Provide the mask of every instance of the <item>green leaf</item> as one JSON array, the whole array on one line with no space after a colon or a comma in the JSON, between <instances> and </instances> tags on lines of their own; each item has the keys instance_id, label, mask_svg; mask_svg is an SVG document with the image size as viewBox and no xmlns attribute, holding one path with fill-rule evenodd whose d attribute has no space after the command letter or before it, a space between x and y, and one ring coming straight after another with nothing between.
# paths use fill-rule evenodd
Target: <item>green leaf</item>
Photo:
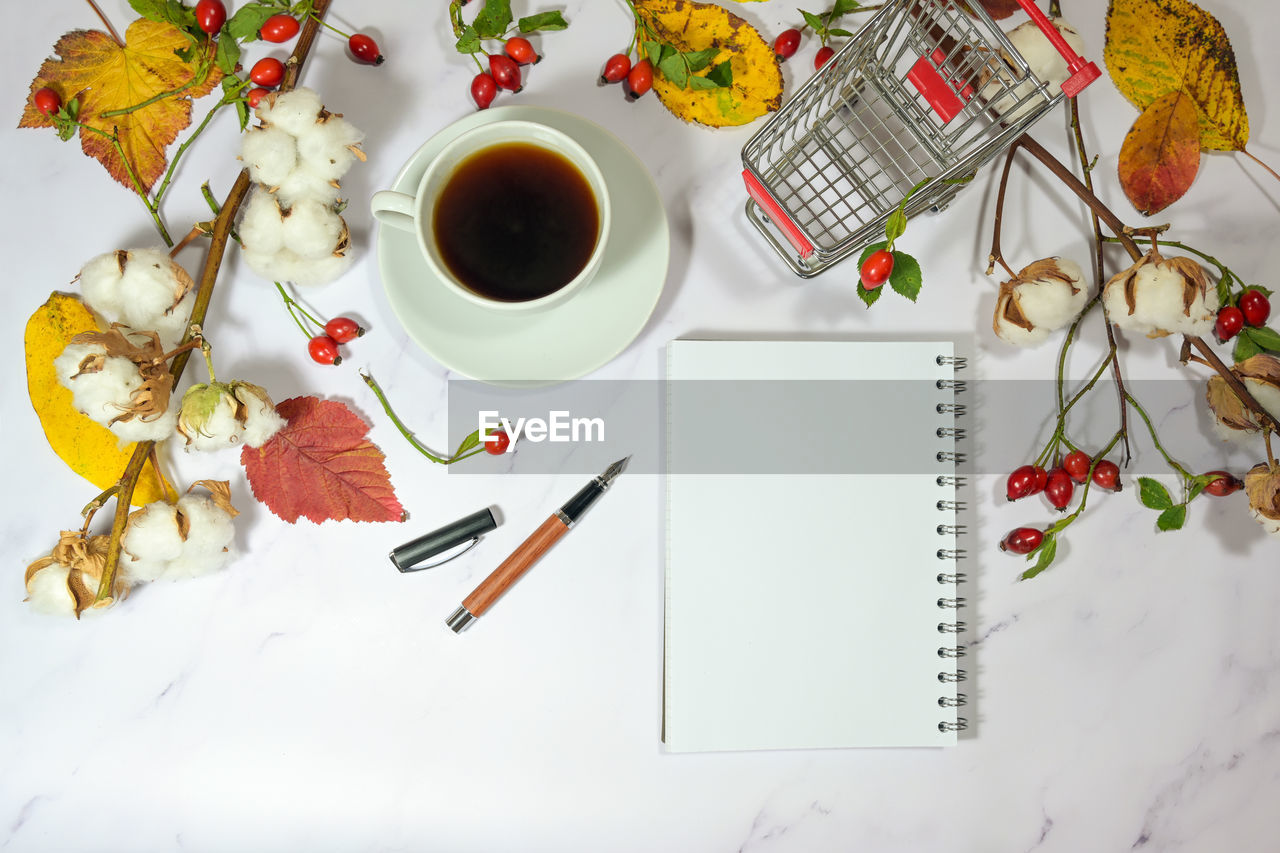
<instances>
[{"instance_id":1,"label":"green leaf","mask_svg":"<svg viewBox=\"0 0 1280 853\"><path fill-rule=\"evenodd\" d=\"M1246 329L1242 331L1242 336L1247 335L1253 343L1263 349L1275 352L1280 352L1280 334L1267 326Z\"/></svg>"},{"instance_id":2,"label":"green leaf","mask_svg":"<svg viewBox=\"0 0 1280 853\"><path fill-rule=\"evenodd\" d=\"M467 25L463 27L462 32L455 45L457 52L464 54L476 53L481 50L480 38L474 27Z\"/></svg>"},{"instance_id":3,"label":"green leaf","mask_svg":"<svg viewBox=\"0 0 1280 853\"><path fill-rule=\"evenodd\" d=\"M809 12L803 10L799 10L807 25L819 33L825 31L825 25L821 18Z\"/></svg>"},{"instance_id":4,"label":"green leaf","mask_svg":"<svg viewBox=\"0 0 1280 853\"><path fill-rule=\"evenodd\" d=\"M1237 337L1235 346L1233 352L1233 360L1238 363L1262 352L1262 348L1255 342L1250 333L1252 330L1246 329L1241 331Z\"/></svg>"},{"instance_id":5,"label":"green leaf","mask_svg":"<svg viewBox=\"0 0 1280 853\"><path fill-rule=\"evenodd\" d=\"M224 33L223 37L218 40L215 58L215 65L224 73L223 83L225 92L227 82L231 81L232 85L238 85L239 81L234 76L241 52L239 45L235 40Z\"/></svg>"},{"instance_id":6,"label":"green leaf","mask_svg":"<svg viewBox=\"0 0 1280 853\"><path fill-rule=\"evenodd\" d=\"M688 69L692 72L700 71L708 65L712 59L716 57L720 51L718 48L710 48L705 50L685 52L683 56L687 63Z\"/></svg>"},{"instance_id":7,"label":"green leaf","mask_svg":"<svg viewBox=\"0 0 1280 853\"><path fill-rule=\"evenodd\" d=\"M900 207L891 214L886 223L885 233L888 243L892 243L905 232L907 225L907 218L901 207Z\"/></svg>"},{"instance_id":8,"label":"green leaf","mask_svg":"<svg viewBox=\"0 0 1280 853\"><path fill-rule=\"evenodd\" d=\"M674 53L659 62L658 70L668 79L679 88L686 88L689 74L682 57Z\"/></svg>"},{"instance_id":9,"label":"green leaf","mask_svg":"<svg viewBox=\"0 0 1280 853\"><path fill-rule=\"evenodd\" d=\"M1257 284L1248 285L1247 289L1257 290L1269 299L1273 296L1274 292L1273 290Z\"/></svg>"},{"instance_id":10,"label":"green leaf","mask_svg":"<svg viewBox=\"0 0 1280 853\"><path fill-rule=\"evenodd\" d=\"M510 6L510 0L486 0L484 7L474 20L472 24L478 34L483 38L498 38L504 33L512 21L513 17Z\"/></svg>"},{"instance_id":11,"label":"green leaf","mask_svg":"<svg viewBox=\"0 0 1280 853\"><path fill-rule=\"evenodd\" d=\"M1179 504L1162 511L1157 520L1157 528L1162 531L1179 530L1184 524L1186 519L1187 509L1186 504Z\"/></svg>"},{"instance_id":12,"label":"green leaf","mask_svg":"<svg viewBox=\"0 0 1280 853\"><path fill-rule=\"evenodd\" d=\"M733 72L729 61L727 60L712 67L705 77L718 87L729 87L733 85Z\"/></svg>"},{"instance_id":13,"label":"green leaf","mask_svg":"<svg viewBox=\"0 0 1280 853\"><path fill-rule=\"evenodd\" d=\"M568 24L560 11L550 11L520 18L518 22L518 28L523 33L529 33L539 31L555 31L567 29Z\"/></svg>"},{"instance_id":14,"label":"green leaf","mask_svg":"<svg viewBox=\"0 0 1280 853\"><path fill-rule=\"evenodd\" d=\"M478 429L465 437L454 452L453 457L455 458L460 456L464 453L480 444L480 434Z\"/></svg>"},{"instance_id":15,"label":"green leaf","mask_svg":"<svg viewBox=\"0 0 1280 853\"><path fill-rule=\"evenodd\" d=\"M1027 555L1027 561L1034 557L1038 558L1035 565L1022 573L1021 578L1027 580L1035 577L1051 565L1056 557L1056 536L1052 534L1047 534L1039 547L1034 551Z\"/></svg>"},{"instance_id":16,"label":"green leaf","mask_svg":"<svg viewBox=\"0 0 1280 853\"><path fill-rule=\"evenodd\" d=\"M142 17L149 20L164 23L171 23L168 7L166 0L129 0L130 7Z\"/></svg>"},{"instance_id":17,"label":"green leaf","mask_svg":"<svg viewBox=\"0 0 1280 853\"><path fill-rule=\"evenodd\" d=\"M1203 475L1198 475L1190 481L1188 496L1186 502L1188 503L1198 497L1203 491L1212 478Z\"/></svg>"},{"instance_id":18,"label":"green leaf","mask_svg":"<svg viewBox=\"0 0 1280 853\"><path fill-rule=\"evenodd\" d=\"M710 79L709 75L707 76L692 75L688 79L688 86L693 90L708 90L721 87L717 83Z\"/></svg>"},{"instance_id":19,"label":"green leaf","mask_svg":"<svg viewBox=\"0 0 1280 853\"><path fill-rule=\"evenodd\" d=\"M1165 510L1174 506L1173 502L1166 487L1158 481L1148 477L1138 477L1140 503L1151 509Z\"/></svg>"},{"instance_id":20,"label":"green leaf","mask_svg":"<svg viewBox=\"0 0 1280 853\"><path fill-rule=\"evenodd\" d=\"M244 131L248 125L250 116L249 111L249 107L245 101L237 101L235 105L239 122L240 131Z\"/></svg>"},{"instance_id":21,"label":"green leaf","mask_svg":"<svg viewBox=\"0 0 1280 853\"><path fill-rule=\"evenodd\" d=\"M888 282L894 291L914 302L919 294L922 284L922 271L917 261L911 255L894 249L892 253L894 260L894 265Z\"/></svg>"},{"instance_id":22,"label":"green leaf","mask_svg":"<svg viewBox=\"0 0 1280 853\"><path fill-rule=\"evenodd\" d=\"M1216 287L1218 298L1218 302L1220 306L1225 306L1233 304L1230 281L1229 277L1224 275L1216 282Z\"/></svg>"},{"instance_id":23,"label":"green leaf","mask_svg":"<svg viewBox=\"0 0 1280 853\"><path fill-rule=\"evenodd\" d=\"M859 8L861 4L855 0L836 0L832 9L832 17L835 18L851 12Z\"/></svg>"},{"instance_id":24,"label":"green leaf","mask_svg":"<svg viewBox=\"0 0 1280 853\"><path fill-rule=\"evenodd\" d=\"M260 4L249 4L239 8L226 24L225 28L226 32L239 42L250 42L255 41L259 38L258 33L264 22L273 15L279 13L279 8Z\"/></svg>"},{"instance_id":25,"label":"green leaf","mask_svg":"<svg viewBox=\"0 0 1280 853\"><path fill-rule=\"evenodd\" d=\"M839 28L832 28L828 30L828 35L832 36L849 37L853 36L853 32Z\"/></svg>"},{"instance_id":26,"label":"green leaf","mask_svg":"<svg viewBox=\"0 0 1280 853\"><path fill-rule=\"evenodd\" d=\"M879 287L872 290L867 290L859 280L857 287L857 294L869 309L879 298L882 294L884 287Z\"/></svg>"},{"instance_id":27,"label":"green leaf","mask_svg":"<svg viewBox=\"0 0 1280 853\"><path fill-rule=\"evenodd\" d=\"M643 41L642 46L645 56L653 66L657 66L661 58L662 50L662 46L659 42L653 41Z\"/></svg>"}]
</instances>

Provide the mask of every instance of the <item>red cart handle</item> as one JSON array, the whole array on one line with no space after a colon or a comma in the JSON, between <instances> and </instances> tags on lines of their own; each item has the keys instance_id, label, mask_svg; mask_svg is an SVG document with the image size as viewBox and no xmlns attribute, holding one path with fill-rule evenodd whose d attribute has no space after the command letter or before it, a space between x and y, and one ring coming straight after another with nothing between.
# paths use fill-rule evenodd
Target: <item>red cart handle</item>
<instances>
[{"instance_id":1,"label":"red cart handle","mask_svg":"<svg viewBox=\"0 0 1280 853\"><path fill-rule=\"evenodd\" d=\"M749 169L744 169L742 174L749 195L766 213L772 222L777 225L789 242L799 253L802 258L807 258L814 253L814 247L802 230L794 224L784 209L773 197Z\"/></svg>"},{"instance_id":2,"label":"red cart handle","mask_svg":"<svg viewBox=\"0 0 1280 853\"><path fill-rule=\"evenodd\" d=\"M1095 64L1078 55L1048 18L1035 4L1032 0L1017 0L1018 3L1064 58L1071 75L1061 86L1062 91L1069 97L1073 98L1088 85L1101 76L1101 72Z\"/></svg>"}]
</instances>

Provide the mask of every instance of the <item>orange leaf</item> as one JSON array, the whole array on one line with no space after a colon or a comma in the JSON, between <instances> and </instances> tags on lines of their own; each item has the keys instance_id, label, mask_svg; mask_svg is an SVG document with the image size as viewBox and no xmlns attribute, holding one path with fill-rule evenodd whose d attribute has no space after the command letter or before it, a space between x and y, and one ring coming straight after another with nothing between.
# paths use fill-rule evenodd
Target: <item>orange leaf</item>
<instances>
[{"instance_id":1,"label":"orange leaf","mask_svg":"<svg viewBox=\"0 0 1280 853\"><path fill-rule=\"evenodd\" d=\"M301 516L317 523L327 520L403 521L404 510L396 497L383 463L385 456L366 438L370 426L342 403L307 396L288 399L277 405L277 412L289 422L260 448L244 447L240 458L255 496L280 518L293 524Z\"/></svg>"},{"instance_id":2,"label":"orange leaf","mask_svg":"<svg viewBox=\"0 0 1280 853\"><path fill-rule=\"evenodd\" d=\"M1182 196L1190 186L1197 174L1200 158L1200 141L1197 111L1192 99L1180 91L1174 91L1157 98L1139 116L1124 140L1119 157L1119 177L1125 193L1137 209L1145 215L1151 215L1162 210Z\"/></svg>"},{"instance_id":3,"label":"orange leaf","mask_svg":"<svg viewBox=\"0 0 1280 853\"><path fill-rule=\"evenodd\" d=\"M51 119L34 108L32 97L39 88L49 86L61 95L64 103L77 96L80 100L79 122L109 133L117 132L121 147L145 191L149 190L166 169L166 149L191 122L192 99L209 93L219 82L223 73L210 64L202 81L192 82L200 71L199 60L185 63L173 51L191 47L187 36L170 24L140 19L129 26L123 47L104 32L79 30L68 32L53 46L60 59L47 59L34 79L19 127L53 127ZM133 191L133 182L109 138L81 128L80 137L83 153L100 161L114 179ZM133 112L104 118L99 114L131 107L189 84L188 88Z\"/></svg>"}]
</instances>

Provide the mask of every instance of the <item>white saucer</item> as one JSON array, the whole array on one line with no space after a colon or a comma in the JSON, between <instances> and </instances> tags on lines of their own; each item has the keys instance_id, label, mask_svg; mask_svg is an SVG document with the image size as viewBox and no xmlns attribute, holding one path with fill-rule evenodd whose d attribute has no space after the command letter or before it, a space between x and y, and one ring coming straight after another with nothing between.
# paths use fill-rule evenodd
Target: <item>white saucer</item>
<instances>
[{"instance_id":1,"label":"white saucer","mask_svg":"<svg viewBox=\"0 0 1280 853\"><path fill-rule=\"evenodd\" d=\"M636 338L652 313L665 283L669 256L669 225L656 187L646 168L616 136L587 120L571 114L539 107L509 106L474 113L437 133L414 154L390 188L412 194L434 153L459 134L490 121L515 119L539 122L569 134L590 153L600 167L614 201L612 225L602 267L587 287L563 304L541 312L507 315L471 304L449 290L429 271L410 232L379 225L377 240L378 266L390 305L411 337L430 355L449 368L471 378L495 384L552 383L581 377L612 360Z\"/></svg>"}]
</instances>

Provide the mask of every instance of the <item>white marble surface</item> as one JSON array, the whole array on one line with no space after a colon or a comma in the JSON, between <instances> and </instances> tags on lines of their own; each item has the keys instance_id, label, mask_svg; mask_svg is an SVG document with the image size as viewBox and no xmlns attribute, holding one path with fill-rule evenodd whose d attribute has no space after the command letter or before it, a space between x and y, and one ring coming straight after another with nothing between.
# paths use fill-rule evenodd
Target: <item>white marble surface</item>
<instances>
[{"instance_id":1,"label":"white marble surface","mask_svg":"<svg viewBox=\"0 0 1280 853\"><path fill-rule=\"evenodd\" d=\"M71 144L15 125L28 82L60 33L96 22L78 0L10 5L3 67L6 165L0 223L6 266L3 431L7 473L0 527L9 561L0 614L0 850L968 850L1274 850L1280 785L1280 547L1246 517L1243 496L1195 505L1187 531L1159 536L1131 493L1104 498L1073 530L1058 565L1034 583L1014 583L1019 564L994 549L1004 530L1047 513L1004 504L996 475L978 478L970 563L971 730L956 749L812 751L666 756L659 741L662 583L658 477L631 476L478 629L456 638L441 623L460 598L581 477L455 477L421 459L394 431L353 369L316 367L276 297L231 254L208 316L223 371L263 383L275 397L330 395L368 416L411 521L404 525L283 523L250 500L234 454L174 460L179 479L228 477L240 499L237 545L245 555L217 577L143 589L116 610L76 623L34 615L22 604L21 573L95 493L49 452L22 383L22 327L28 315L95 253L155 241L144 209ZM903 246L920 257L928 280L918 306L888 295L868 313L853 296L851 265L804 284L785 271L744 221L738 153L752 129L714 132L677 123L650 97L628 106L618 89L594 86L600 62L627 40L628 15L620 3L569 0L570 30L539 39L546 58L514 101L578 111L623 137L656 176L671 222L672 252L665 293L639 340L595 377L658 377L662 344L689 331L888 337L906 334L956 336L977 378L1050 377L1054 351L1009 352L988 332L995 284L983 276L996 176L989 167L944 216L914 222ZM348 362L374 370L422 436L442 434L447 373L407 341L379 287L365 202L428 135L468 112L469 63L451 51L444 2L337 3L333 19L374 31L390 60L378 70L348 63L336 39L324 39L303 78L367 132L370 162L349 174L350 220L361 259L343 280L308 295L321 313L355 313L370 329ZM1195 188L1165 216L1183 240L1212 249L1251 279L1274 287L1280 185L1239 155L1205 156ZM1233 38L1258 156L1280 162L1274 44L1280 13L1272 3L1207 2ZM1082 209L1048 177L1017 169L1004 241L1016 263L1059 251L1085 258ZM427 575L400 577L383 555L411 534L492 502L509 518L478 558ZM175 231L207 214L197 188L206 177L221 196L235 175L233 122L220 120L181 169L164 211ZM1082 100L1106 200L1136 222L1113 177L1119 144L1135 113L1104 78ZM1126 342L1126 370L1144 378L1185 378L1171 343ZM1100 58L1105 2L1063 3ZM792 3L773 0L736 9L771 33L797 20ZM1062 118L1049 117L1036 133L1048 147L1065 152ZM1177 451L1220 464L1228 458L1205 437ZM784 68L789 85L807 76L813 45ZM124 0L107 0L105 10L121 28L132 16ZM1160 422L1194 415L1159 411Z\"/></svg>"}]
</instances>

